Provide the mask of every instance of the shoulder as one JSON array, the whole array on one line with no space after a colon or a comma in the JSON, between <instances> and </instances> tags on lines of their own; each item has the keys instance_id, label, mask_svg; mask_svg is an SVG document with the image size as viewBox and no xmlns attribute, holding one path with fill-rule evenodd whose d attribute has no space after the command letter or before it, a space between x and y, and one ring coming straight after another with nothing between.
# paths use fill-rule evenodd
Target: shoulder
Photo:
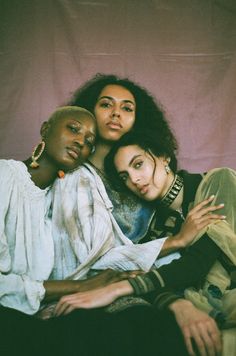
<instances>
[{"instance_id":1,"label":"shoulder","mask_svg":"<svg viewBox=\"0 0 236 356\"><path fill-rule=\"evenodd\" d=\"M219 168L212 169L206 173L200 185L199 186L198 191L205 192L206 196L208 197L213 194L216 195L219 195L221 191L222 193L226 194L226 193L230 195L232 193L232 189L234 190L236 186L236 171L230 168L225 167Z\"/></svg>"},{"instance_id":2,"label":"shoulder","mask_svg":"<svg viewBox=\"0 0 236 356\"><path fill-rule=\"evenodd\" d=\"M56 181L64 184L62 185L70 186L75 188L77 186L90 188L95 187L102 185L103 185L101 179L93 168L86 164L86 165L81 166L74 171L70 172L65 175L64 179L59 179Z\"/></svg>"},{"instance_id":3,"label":"shoulder","mask_svg":"<svg viewBox=\"0 0 236 356\"><path fill-rule=\"evenodd\" d=\"M204 179L209 179L213 180L214 179L219 180L223 180L232 178L235 179L236 177L236 171L228 167L222 167L220 168L216 168L212 169L206 173Z\"/></svg>"},{"instance_id":4,"label":"shoulder","mask_svg":"<svg viewBox=\"0 0 236 356\"><path fill-rule=\"evenodd\" d=\"M1 159L0 162L0 172L1 170L0 180L1 180L18 175L19 171L23 173L24 167L24 166L23 162L14 160L9 160Z\"/></svg>"},{"instance_id":5,"label":"shoulder","mask_svg":"<svg viewBox=\"0 0 236 356\"><path fill-rule=\"evenodd\" d=\"M0 159L0 169L5 169L3 168L8 169L9 169L10 164L11 160L12 162L13 160Z\"/></svg>"}]
</instances>

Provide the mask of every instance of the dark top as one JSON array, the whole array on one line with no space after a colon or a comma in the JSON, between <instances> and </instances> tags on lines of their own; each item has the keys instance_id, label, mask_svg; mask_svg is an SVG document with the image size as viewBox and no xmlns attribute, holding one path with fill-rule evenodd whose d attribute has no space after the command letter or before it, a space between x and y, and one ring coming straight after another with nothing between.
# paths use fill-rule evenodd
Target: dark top
<instances>
[{"instance_id":1,"label":"dark top","mask_svg":"<svg viewBox=\"0 0 236 356\"><path fill-rule=\"evenodd\" d=\"M222 252L218 246L205 234L198 241L184 251L181 258L173 261L169 265L164 265L157 269L154 269L144 275L140 275L134 278L128 280L133 288L136 295L140 295L155 291L155 300L160 304L168 304L178 297L170 293L169 288L176 290L192 286L195 287L200 287L206 276L216 260L220 258ZM148 233L145 237L143 241L148 241L148 240L176 234L180 229L183 220L180 213L169 208L163 207L159 201L156 207L156 213L153 219ZM182 176L184 181L184 192L182 208L184 217L186 217L190 203L194 201L196 191L203 177L199 174L191 174L185 171L181 171L177 173Z\"/></svg>"}]
</instances>

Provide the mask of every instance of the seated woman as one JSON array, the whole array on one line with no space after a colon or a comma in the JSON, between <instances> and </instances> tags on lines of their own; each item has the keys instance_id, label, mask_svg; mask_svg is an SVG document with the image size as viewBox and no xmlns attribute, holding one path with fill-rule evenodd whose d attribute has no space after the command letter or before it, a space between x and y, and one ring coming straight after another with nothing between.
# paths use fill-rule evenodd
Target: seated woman
<instances>
[{"instance_id":1,"label":"seated woman","mask_svg":"<svg viewBox=\"0 0 236 356\"><path fill-rule=\"evenodd\" d=\"M181 225L186 217L191 220L191 216L199 214L199 206L195 207L191 214L187 215L189 207L214 194L212 200L223 208L222 201L226 201L227 205L224 211L228 219L219 220L203 229L204 220L210 217L199 215L198 223L201 230L196 239L197 241L184 253L182 258L158 269L154 269L146 274L137 276L128 280L116 283L102 289L86 293L79 293L62 298L57 307L58 315L74 308L89 308L107 305L119 297L132 294L141 295L155 291L155 303L162 307L174 301L179 297L167 292L163 287L171 287L175 289L183 289L194 285L201 292L197 293L192 289L185 290L185 296L216 318L219 323L223 322L222 315L226 310L224 306L224 300L228 300L230 284L230 272L236 265L235 210L234 205L235 180L236 176L233 170L225 168L213 170L204 175L198 174L190 174L184 171L176 172L177 163L175 155L163 139L152 132L144 131L138 133L134 131L123 136L120 141L114 144L106 160L105 166L107 173L120 186L130 189L135 194L149 202L156 208L157 212L153 219L148 233L144 241L178 233ZM188 335L184 335L189 352L192 353L192 346ZM226 321L232 323L231 315L226 315ZM179 323L179 313L171 306L175 313ZM208 330L210 334L214 328L211 323ZM189 335L195 338L196 343L200 347L194 335ZM214 340L215 335L211 341L211 348ZM209 266L213 266L208 274ZM206 338L209 338L208 332Z\"/></svg>"},{"instance_id":2,"label":"seated woman","mask_svg":"<svg viewBox=\"0 0 236 356\"><path fill-rule=\"evenodd\" d=\"M33 317L43 303L52 300L56 300L64 295L99 284L110 278L108 272L86 281L78 281L62 280L56 273L61 262L57 257L57 251L61 248L53 238L51 222L51 185L58 176L63 177L66 172L73 170L83 163L93 151L96 133L96 123L93 115L82 107L61 107L51 115L48 121L43 123L41 130L42 141L35 149L31 157L23 162L14 160L0 160L0 194L1 198L0 211L0 334L1 352L6 356L16 356L20 354L25 356L40 355L77 355L78 345L78 333L81 338L79 344L80 355L92 355L87 344L87 335L93 335L94 345L105 343L97 329L103 328L106 334L106 324L104 318L99 319L97 314L94 316L89 313L85 316L80 314L79 319L75 314L68 318L60 318L43 321ZM63 250L64 254L74 260L73 249L67 244L67 250Z\"/></svg>"},{"instance_id":3,"label":"seated woman","mask_svg":"<svg viewBox=\"0 0 236 356\"><path fill-rule=\"evenodd\" d=\"M81 106L92 112L96 119L98 131L97 132L96 149L93 155L89 159L89 164L86 164L86 170L90 171L90 177L98 175L102 180L101 184L106 191L112 204L112 213L124 234L136 244L144 236L146 232L153 214L153 209L144 201L133 195L115 191L109 179L104 172L104 158L112 146L120 137L133 128L149 127L155 132L161 132L171 147L176 148L176 140L169 126L161 107L149 91L136 82L132 81L128 78L122 77L112 74L106 74L98 73L77 89L69 102L69 105Z\"/></svg>"},{"instance_id":4,"label":"seated woman","mask_svg":"<svg viewBox=\"0 0 236 356\"><path fill-rule=\"evenodd\" d=\"M0 160L1 175L0 182L1 197L0 214L1 237L0 242L0 305L18 310L28 314L33 314L38 310L42 300L55 293L55 282L42 282L48 279L53 269L55 261L54 250L54 243L52 238L50 216L51 196L50 187L58 175L62 177L68 171L73 170L83 163L90 154L95 144L96 124L93 115L85 109L72 107L62 107L52 114L48 121L44 122L41 128L42 140L35 149L31 157L23 162L12 160Z\"/></svg>"}]
</instances>

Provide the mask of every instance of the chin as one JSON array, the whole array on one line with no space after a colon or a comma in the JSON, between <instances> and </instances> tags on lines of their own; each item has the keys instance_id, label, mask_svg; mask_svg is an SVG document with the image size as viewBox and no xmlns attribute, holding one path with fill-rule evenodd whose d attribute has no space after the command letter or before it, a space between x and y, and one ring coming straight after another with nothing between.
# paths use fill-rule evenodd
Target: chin
<instances>
[{"instance_id":1,"label":"chin","mask_svg":"<svg viewBox=\"0 0 236 356\"><path fill-rule=\"evenodd\" d=\"M123 135L105 135L107 136L102 136L101 139L106 142L111 143L118 141L122 136Z\"/></svg>"},{"instance_id":2,"label":"chin","mask_svg":"<svg viewBox=\"0 0 236 356\"><path fill-rule=\"evenodd\" d=\"M104 130L101 134L99 132L99 135L103 140L108 141L117 141L122 137L124 133L119 130L119 131Z\"/></svg>"}]
</instances>

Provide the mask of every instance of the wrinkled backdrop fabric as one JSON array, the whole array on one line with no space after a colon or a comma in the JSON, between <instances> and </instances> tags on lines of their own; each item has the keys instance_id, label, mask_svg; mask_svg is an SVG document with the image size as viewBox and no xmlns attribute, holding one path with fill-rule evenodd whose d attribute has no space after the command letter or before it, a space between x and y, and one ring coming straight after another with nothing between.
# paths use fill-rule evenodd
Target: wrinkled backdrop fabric
<instances>
[{"instance_id":1,"label":"wrinkled backdrop fabric","mask_svg":"<svg viewBox=\"0 0 236 356\"><path fill-rule=\"evenodd\" d=\"M110 73L126 76L148 88L162 105L179 142L179 167L195 172L202 172L215 167L228 166L236 170L236 0L33 0L0 0L0 146L0 158L26 159L40 139L39 131L41 124L57 106L65 104L75 89L97 72Z\"/></svg>"}]
</instances>

